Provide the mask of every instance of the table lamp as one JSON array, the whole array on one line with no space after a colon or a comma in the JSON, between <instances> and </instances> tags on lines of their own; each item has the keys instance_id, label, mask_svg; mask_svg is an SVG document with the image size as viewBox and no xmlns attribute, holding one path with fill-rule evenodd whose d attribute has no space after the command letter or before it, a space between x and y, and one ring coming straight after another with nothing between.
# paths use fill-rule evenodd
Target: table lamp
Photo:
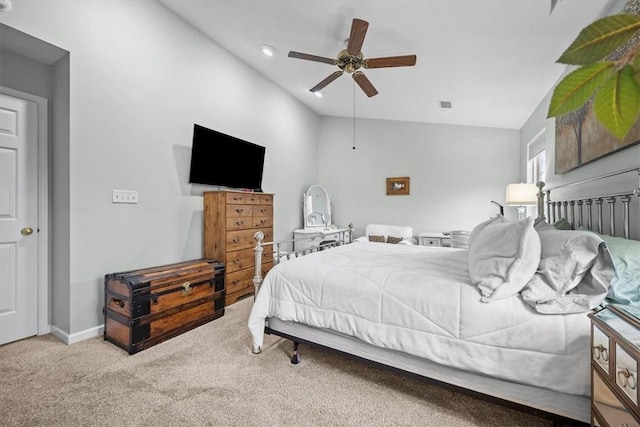
<instances>
[{"instance_id":1,"label":"table lamp","mask_svg":"<svg viewBox=\"0 0 640 427\"><path fill-rule=\"evenodd\" d=\"M506 204L512 206L518 206L518 221L523 220L526 216L526 206L536 205L538 199L537 197L538 189L535 184L523 183L516 183L507 185L506 190Z\"/></svg>"}]
</instances>

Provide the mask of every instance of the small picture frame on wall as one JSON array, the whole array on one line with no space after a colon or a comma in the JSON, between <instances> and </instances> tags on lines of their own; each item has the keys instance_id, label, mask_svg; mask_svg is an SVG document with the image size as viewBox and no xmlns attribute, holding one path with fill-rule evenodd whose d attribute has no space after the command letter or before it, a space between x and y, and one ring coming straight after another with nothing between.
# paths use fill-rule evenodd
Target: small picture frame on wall
<instances>
[{"instance_id":1,"label":"small picture frame on wall","mask_svg":"<svg viewBox=\"0 0 640 427\"><path fill-rule=\"evenodd\" d=\"M386 195L409 195L410 185L410 177L393 177L386 179Z\"/></svg>"}]
</instances>

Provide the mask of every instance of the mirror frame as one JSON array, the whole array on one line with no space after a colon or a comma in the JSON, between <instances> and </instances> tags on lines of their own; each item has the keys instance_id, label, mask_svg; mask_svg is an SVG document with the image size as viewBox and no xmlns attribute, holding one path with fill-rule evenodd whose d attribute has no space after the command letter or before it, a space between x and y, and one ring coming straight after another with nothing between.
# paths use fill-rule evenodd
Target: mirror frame
<instances>
[{"instance_id":1,"label":"mirror frame","mask_svg":"<svg viewBox=\"0 0 640 427\"><path fill-rule=\"evenodd\" d=\"M312 184L303 195L303 210L304 228L320 228L329 229L332 223L331 204L330 195L324 187L318 184ZM312 220L318 215L313 211L313 207L314 206L309 206L309 196L310 197L313 189L320 190L324 194L325 200L325 212L328 217L320 218L320 224L318 224L316 220ZM313 205L313 201L310 203Z\"/></svg>"}]
</instances>

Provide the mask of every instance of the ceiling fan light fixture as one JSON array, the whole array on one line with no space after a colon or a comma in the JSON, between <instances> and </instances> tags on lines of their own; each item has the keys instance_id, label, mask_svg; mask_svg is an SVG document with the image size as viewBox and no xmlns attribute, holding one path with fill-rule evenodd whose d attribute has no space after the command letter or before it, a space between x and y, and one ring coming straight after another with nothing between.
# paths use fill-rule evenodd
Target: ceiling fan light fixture
<instances>
[{"instance_id":1,"label":"ceiling fan light fixture","mask_svg":"<svg viewBox=\"0 0 640 427\"><path fill-rule=\"evenodd\" d=\"M361 50L369 24L369 23L361 19L353 18L350 35L346 42L347 48L340 51L335 59L293 51L288 52L288 57L312 61L336 66L340 69L331 74L315 86L309 90L313 92L319 91L345 73L351 74L353 79L368 97L374 96L379 93L368 79L359 69L362 68L384 68L414 66L416 62L416 55L408 55L374 58L365 58Z\"/></svg>"},{"instance_id":2,"label":"ceiling fan light fixture","mask_svg":"<svg viewBox=\"0 0 640 427\"><path fill-rule=\"evenodd\" d=\"M323 97L323 95L322 91L314 91L316 92L312 92L314 93L316 97L321 98Z\"/></svg>"},{"instance_id":3,"label":"ceiling fan light fixture","mask_svg":"<svg viewBox=\"0 0 640 427\"><path fill-rule=\"evenodd\" d=\"M274 47L267 44L263 44L261 47L261 50L264 55L269 57L273 57L277 51Z\"/></svg>"}]
</instances>

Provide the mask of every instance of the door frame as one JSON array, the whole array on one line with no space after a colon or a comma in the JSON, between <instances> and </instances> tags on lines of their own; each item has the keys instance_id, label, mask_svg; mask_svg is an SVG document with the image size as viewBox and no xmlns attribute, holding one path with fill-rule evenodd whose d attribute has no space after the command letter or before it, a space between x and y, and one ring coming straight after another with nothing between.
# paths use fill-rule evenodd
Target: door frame
<instances>
[{"instance_id":1,"label":"door frame","mask_svg":"<svg viewBox=\"0 0 640 427\"><path fill-rule=\"evenodd\" d=\"M38 176L37 193L38 210L37 215L37 242L38 246L37 275L37 335L49 334L51 327L50 317L49 288L49 217L48 213L49 207L48 202L49 198L48 185L48 99L2 86L0 86L0 93L34 102L37 104L38 115L37 120L37 131L38 135L37 148L38 152L37 159L37 172Z\"/></svg>"}]
</instances>

